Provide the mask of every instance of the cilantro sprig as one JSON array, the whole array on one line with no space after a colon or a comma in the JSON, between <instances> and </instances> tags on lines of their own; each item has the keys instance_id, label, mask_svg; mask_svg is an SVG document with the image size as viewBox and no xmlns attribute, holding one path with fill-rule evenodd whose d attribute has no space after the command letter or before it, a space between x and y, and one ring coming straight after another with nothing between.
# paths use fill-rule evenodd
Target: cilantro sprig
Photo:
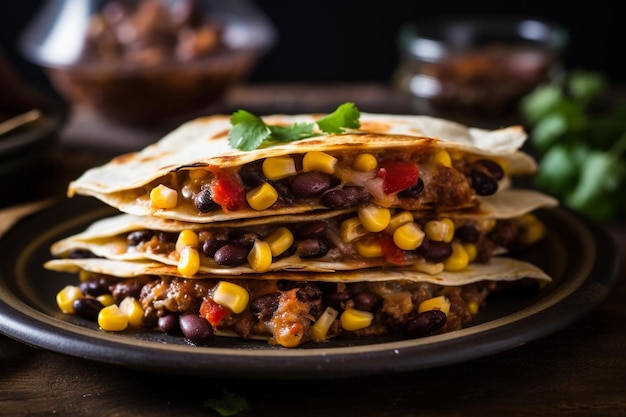
<instances>
[{"instance_id":1,"label":"cilantro sprig","mask_svg":"<svg viewBox=\"0 0 626 417\"><path fill-rule=\"evenodd\" d=\"M258 116L244 110L239 110L233 113L231 120L232 129L230 130L228 140L231 147L243 151L251 151L271 142L290 142L321 135L314 130L316 123L321 132L331 134L343 133L349 129L358 129L360 125L360 112L353 102L347 102L342 104L333 112L314 122L294 123L288 126L268 125Z\"/></svg>"},{"instance_id":2,"label":"cilantro sprig","mask_svg":"<svg viewBox=\"0 0 626 417\"><path fill-rule=\"evenodd\" d=\"M573 70L554 82L539 87L523 99L521 107L521 114L530 127L531 143L540 155L539 170L534 180L537 187L557 197L565 204L598 220L607 220L626 213L626 187L626 103L607 101L607 83L602 74L593 71Z\"/></svg>"}]
</instances>

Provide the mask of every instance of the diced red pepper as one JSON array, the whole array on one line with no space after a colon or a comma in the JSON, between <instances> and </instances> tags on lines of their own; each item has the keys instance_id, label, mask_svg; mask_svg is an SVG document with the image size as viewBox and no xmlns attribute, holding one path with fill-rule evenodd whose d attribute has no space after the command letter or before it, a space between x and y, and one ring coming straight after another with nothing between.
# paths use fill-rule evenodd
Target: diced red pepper
<instances>
[{"instance_id":1,"label":"diced red pepper","mask_svg":"<svg viewBox=\"0 0 626 417\"><path fill-rule=\"evenodd\" d=\"M224 317L228 314L228 310L224 307L207 297L203 301L200 308L200 315L208 321L214 327L218 325Z\"/></svg>"},{"instance_id":2,"label":"diced red pepper","mask_svg":"<svg viewBox=\"0 0 626 417\"><path fill-rule=\"evenodd\" d=\"M214 176L211 185L211 197L213 201L228 210L240 210L247 207L245 192L242 183L237 177L221 169L212 169Z\"/></svg>"},{"instance_id":3,"label":"diced red pepper","mask_svg":"<svg viewBox=\"0 0 626 417\"><path fill-rule=\"evenodd\" d=\"M396 159L389 159L381 162L376 176L383 179L383 191L387 194L391 194L416 185L418 181L419 169L417 165L413 162Z\"/></svg>"},{"instance_id":4,"label":"diced red pepper","mask_svg":"<svg viewBox=\"0 0 626 417\"><path fill-rule=\"evenodd\" d=\"M391 263L397 265L403 265L405 262L404 255L404 251L394 244L392 237L386 234L382 233L380 237L381 250L386 260Z\"/></svg>"}]
</instances>

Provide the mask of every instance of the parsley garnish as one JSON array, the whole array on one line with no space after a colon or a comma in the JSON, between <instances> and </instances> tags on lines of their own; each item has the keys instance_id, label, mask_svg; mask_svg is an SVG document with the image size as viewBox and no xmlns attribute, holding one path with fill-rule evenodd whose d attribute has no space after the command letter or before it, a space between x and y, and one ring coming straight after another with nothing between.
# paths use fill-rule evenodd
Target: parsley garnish
<instances>
[{"instance_id":1,"label":"parsley garnish","mask_svg":"<svg viewBox=\"0 0 626 417\"><path fill-rule=\"evenodd\" d=\"M334 134L342 133L349 129L358 129L360 125L360 112L353 102L347 102L342 104L333 112L313 123L294 123L288 126L268 125L259 117L245 110L239 110L233 113L231 120L232 127L228 139L231 147L242 151L253 150L268 142L289 142L320 135L314 132L315 123L323 133Z\"/></svg>"}]
</instances>

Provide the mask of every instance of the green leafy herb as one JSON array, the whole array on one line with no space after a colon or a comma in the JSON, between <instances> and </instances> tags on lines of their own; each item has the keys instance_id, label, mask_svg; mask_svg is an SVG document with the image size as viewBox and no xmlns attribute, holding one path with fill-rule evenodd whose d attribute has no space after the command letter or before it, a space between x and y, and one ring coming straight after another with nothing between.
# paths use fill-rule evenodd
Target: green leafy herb
<instances>
[{"instance_id":1,"label":"green leafy herb","mask_svg":"<svg viewBox=\"0 0 626 417\"><path fill-rule=\"evenodd\" d=\"M244 151L254 150L265 144L273 142L289 142L320 135L314 131L315 123L297 123L287 126L268 125L259 117L245 110L237 110L231 117L232 128L228 136L229 143L232 148ZM358 129L360 125L360 112L353 102L346 102L339 106L335 111L320 119L316 122L320 130L325 133L334 134L342 133L349 129Z\"/></svg>"},{"instance_id":2,"label":"green leafy herb","mask_svg":"<svg viewBox=\"0 0 626 417\"><path fill-rule=\"evenodd\" d=\"M626 212L626 201L617 197L626 193L626 104L607 101L607 82L601 74L593 71L575 70L549 84L539 87L523 99L521 106L521 113L530 127L531 142L540 156L539 171L535 178L538 187L558 198L567 205L599 220L608 220Z\"/></svg>"},{"instance_id":3,"label":"green leafy herb","mask_svg":"<svg viewBox=\"0 0 626 417\"><path fill-rule=\"evenodd\" d=\"M233 416L248 409L248 405L247 400L242 397L225 390L224 389L220 398L210 399L205 400L204 406L211 408L222 416L225 417Z\"/></svg>"}]
</instances>

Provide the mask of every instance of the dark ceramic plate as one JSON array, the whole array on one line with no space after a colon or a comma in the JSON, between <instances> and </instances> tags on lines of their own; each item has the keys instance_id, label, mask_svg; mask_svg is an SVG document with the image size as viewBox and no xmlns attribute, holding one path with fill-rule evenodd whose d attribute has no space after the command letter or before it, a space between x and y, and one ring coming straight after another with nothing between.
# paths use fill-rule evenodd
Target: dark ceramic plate
<instances>
[{"instance_id":1,"label":"dark ceramic plate","mask_svg":"<svg viewBox=\"0 0 626 417\"><path fill-rule=\"evenodd\" d=\"M48 248L52 242L84 228L94 220L116 212L92 199L78 197L52 205L20 220L0 238L0 332L29 345L73 356L145 370L192 375L259 378L330 378L387 373L422 369L461 362L513 348L559 330L579 319L604 300L617 279L620 264L617 245L601 227L565 209L540 210L538 214L548 226L547 239L523 258L538 265L554 278L553 282L538 293L500 296L490 299L488 308L477 316L471 327L446 334L411 340L387 337L368 340L338 339L323 343L313 343L294 349L272 346L260 341L244 341L232 338L217 338L213 347L190 346L181 338L148 331L109 333L99 330L96 324L59 312L54 296L65 284L77 284L77 275L47 271L41 265L50 258Z\"/></svg>"}]
</instances>

